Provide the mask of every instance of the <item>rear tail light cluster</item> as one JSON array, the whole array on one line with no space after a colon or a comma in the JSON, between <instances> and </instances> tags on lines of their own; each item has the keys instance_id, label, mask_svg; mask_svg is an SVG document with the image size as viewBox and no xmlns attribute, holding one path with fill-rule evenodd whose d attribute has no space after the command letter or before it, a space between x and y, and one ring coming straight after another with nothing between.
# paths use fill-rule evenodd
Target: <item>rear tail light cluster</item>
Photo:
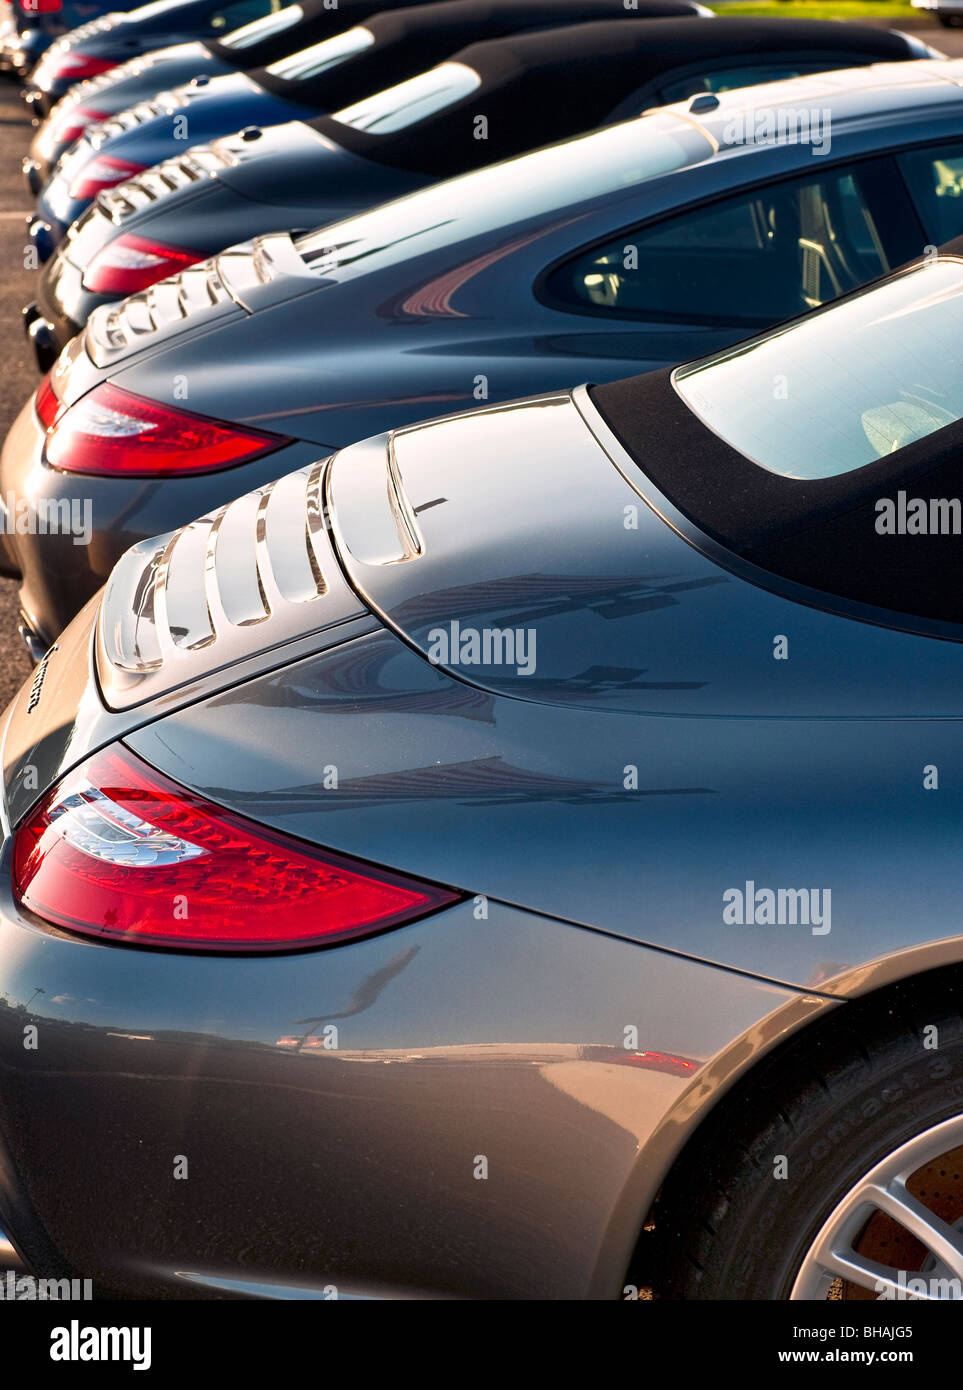
<instances>
[{"instance_id":1,"label":"rear tail light cluster","mask_svg":"<svg viewBox=\"0 0 963 1390\"><path fill-rule=\"evenodd\" d=\"M46 430L50 429L60 409L60 403L52 388L48 372L42 380L37 390L35 398L35 410L40 421Z\"/></svg>"},{"instance_id":2,"label":"rear tail light cluster","mask_svg":"<svg viewBox=\"0 0 963 1390\"><path fill-rule=\"evenodd\" d=\"M95 254L83 274L83 284L90 291L123 297L148 287L152 284L201 260L202 256L182 249L165 245L128 232L116 238Z\"/></svg>"},{"instance_id":3,"label":"rear tail light cluster","mask_svg":"<svg viewBox=\"0 0 963 1390\"><path fill-rule=\"evenodd\" d=\"M147 166L106 155L96 155L81 168L69 186L70 198L77 200L90 200L103 190L111 188L143 171Z\"/></svg>"},{"instance_id":4,"label":"rear tail light cluster","mask_svg":"<svg viewBox=\"0 0 963 1390\"><path fill-rule=\"evenodd\" d=\"M404 924L460 899L460 894L301 843L229 812L164 777L119 744L96 755L52 789L17 833L12 878L19 905L54 925L81 934L145 945L209 951L274 951L332 944Z\"/></svg>"},{"instance_id":5,"label":"rear tail light cluster","mask_svg":"<svg viewBox=\"0 0 963 1390\"><path fill-rule=\"evenodd\" d=\"M25 14L56 13L61 11L63 7L63 0L20 0L20 7Z\"/></svg>"},{"instance_id":6,"label":"rear tail light cluster","mask_svg":"<svg viewBox=\"0 0 963 1390\"><path fill-rule=\"evenodd\" d=\"M53 134L57 143L72 143L83 135L89 126L109 118L108 113L103 113L82 106L71 108L68 114L64 116L60 124L55 127Z\"/></svg>"},{"instance_id":7,"label":"rear tail light cluster","mask_svg":"<svg viewBox=\"0 0 963 1390\"><path fill-rule=\"evenodd\" d=\"M76 82L96 76L117 66L115 61L89 56L82 53L68 53L52 63L51 78Z\"/></svg>"},{"instance_id":8,"label":"rear tail light cluster","mask_svg":"<svg viewBox=\"0 0 963 1390\"><path fill-rule=\"evenodd\" d=\"M46 463L62 471L103 476L180 476L218 471L251 461L291 442L286 437L241 427L140 397L109 382L99 385L68 408L59 407L47 377L43 380L35 398L37 415L48 430L45 449Z\"/></svg>"}]
</instances>

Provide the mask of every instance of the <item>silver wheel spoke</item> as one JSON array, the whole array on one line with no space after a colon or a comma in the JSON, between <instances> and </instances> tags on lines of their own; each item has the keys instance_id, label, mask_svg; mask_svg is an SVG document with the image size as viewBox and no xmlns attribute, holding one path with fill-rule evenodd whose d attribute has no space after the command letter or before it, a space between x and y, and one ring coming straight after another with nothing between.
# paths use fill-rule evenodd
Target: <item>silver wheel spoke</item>
<instances>
[{"instance_id":1,"label":"silver wheel spoke","mask_svg":"<svg viewBox=\"0 0 963 1390\"><path fill-rule=\"evenodd\" d=\"M940 1262L947 1266L952 1275L963 1280L963 1238L909 1192L902 1181L898 1180L885 1188L873 1187L869 1190L870 1199L921 1242Z\"/></svg>"},{"instance_id":2,"label":"silver wheel spoke","mask_svg":"<svg viewBox=\"0 0 963 1390\"><path fill-rule=\"evenodd\" d=\"M952 1227L909 1191L906 1181L923 1167L963 1146L963 1115L939 1123L893 1150L864 1174L837 1203L804 1256L790 1296L794 1300L824 1299L833 1280L840 1279L883 1297L933 1300L959 1298L963 1280L963 1232ZM854 1246L860 1243L874 1211L887 1217L926 1248L928 1256L922 1271L904 1271L861 1254Z\"/></svg>"}]
</instances>

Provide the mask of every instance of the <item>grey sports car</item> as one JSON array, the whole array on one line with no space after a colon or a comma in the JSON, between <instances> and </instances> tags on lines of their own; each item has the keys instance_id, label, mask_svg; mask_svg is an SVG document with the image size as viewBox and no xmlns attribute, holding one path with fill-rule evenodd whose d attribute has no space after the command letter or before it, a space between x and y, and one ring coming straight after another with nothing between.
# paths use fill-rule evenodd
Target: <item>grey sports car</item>
<instances>
[{"instance_id":1,"label":"grey sports car","mask_svg":"<svg viewBox=\"0 0 963 1390\"><path fill-rule=\"evenodd\" d=\"M0 496L14 507L39 501L87 521L90 534L6 525L1 564L20 581L23 634L37 657L103 582L124 550L356 439L435 415L591 380L601 382L711 352L858 287L963 231L963 141L963 62L894 64L816 76L719 96L709 108L685 103L430 189L296 241L283 233L240 247L93 315L13 425L0 458ZM809 141L793 126L769 138L755 138L774 110L791 110L808 125Z\"/></svg>"},{"instance_id":2,"label":"grey sports car","mask_svg":"<svg viewBox=\"0 0 963 1390\"><path fill-rule=\"evenodd\" d=\"M411 425L343 449L131 552L52 649L4 718L0 934L0 1222L22 1259L42 1276L87 1275L100 1295L586 1298L628 1297L646 1280L659 1297L813 1300L963 1296L963 1047L959 853L963 607L958 570L963 389L963 259L937 257L760 338L678 369Z\"/></svg>"}]
</instances>

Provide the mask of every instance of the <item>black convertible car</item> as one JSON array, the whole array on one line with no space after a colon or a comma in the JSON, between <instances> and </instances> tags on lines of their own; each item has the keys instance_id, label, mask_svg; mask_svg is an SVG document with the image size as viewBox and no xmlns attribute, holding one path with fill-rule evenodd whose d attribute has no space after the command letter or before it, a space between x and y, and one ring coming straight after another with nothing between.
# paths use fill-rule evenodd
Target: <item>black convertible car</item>
<instances>
[{"instance_id":1,"label":"black convertible car","mask_svg":"<svg viewBox=\"0 0 963 1390\"><path fill-rule=\"evenodd\" d=\"M385 12L384 0L340 0L335 9L320 0L304 0L304 4L291 4L220 38L173 44L114 66L102 59L71 54L71 63L103 63L109 70L85 82L75 82L40 125L24 163L26 181L34 196L38 195L60 157L89 127L189 82L198 89L216 78L247 70L257 71L305 49L320 49L321 44L332 44L321 52L320 64L324 68L325 54L343 54L337 41L379 15L401 15L409 8L423 8L433 0L398 0ZM642 0L644 15L651 3L657 13L684 14L687 8L696 8L687 0ZM600 14L610 14L617 0L595 0L593 7Z\"/></svg>"},{"instance_id":2,"label":"black convertible car","mask_svg":"<svg viewBox=\"0 0 963 1390\"><path fill-rule=\"evenodd\" d=\"M533 33L518 36L510 48L484 48L477 42L457 51L443 43L443 62L424 72L415 47L399 53L399 67L417 74L384 90L381 103L369 110L359 104L382 96L377 87L393 67L368 58L373 36L361 25L317 47L260 69L174 90L88 130L63 156L41 192L30 233L43 260L97 194L194 145L243 130L253 139L265 129L310 122L335 114L328 140L349 151L357 148L356 133L397 139L362 149L363 159L405 172L405 161L398 161L396 147L412 142L416 121L443 111L453 122L450 154L439 154L440 128L421 125L417 134L431 138L433 163L445 173L457 172L605 120L614 107L636 92L641 99L652 65L647 59L645 37L650 21L623 9L618 20L601 21L569 43L552 44L555 37L570 30L545 31L537 14ZM684 67L698 60L690 14L683 20L651 21L673 26L682 39L673 66ZM459 115L467 115L470 105L475 114L469 129L459 129ZM326 169L310 168L301 178L325 179ZM571 78L562 95L560 63L568 66ZM316 150L326 146L323 124L312 140ZM700 32L720 32L724 25L698 25ZM889 52L906 57L906 41ZM285 132L288 142L298 138L295 130ZM369 62L376 80L364 76Z\"/></svg>"},{"instance_id":3,"label":"black convertible car","mask_svg":"<svg viewBox=\"0 0 963 1390\"><path fill-rule=\"evenodd\" d=\"M282 17L294 16L294 9L235 33L216 47L233 55L233 62L214 53L215 45L194 45L165 50L113 72L101 82L81 85L60 103L35 136L24 167L31 192L39 193L62 155L87 128L189 82L191 99L238 92L238 85L211 80L245 70L266 95L298 106L342 104L338 83L344 83L349 95L373 92L423 70L464 45L486 37L594 19L626 17L713 17L691 0L643 0L639 8L628 12L619 0L519 0L462 0L459 8L432 0L380 9L368 0L345 0L336 11L322 9L276 33ZM251 88L243 82L239 91L250 100ZM351 21L350 27L334 30L334 16L340 25ZM265 120L264 109L251 113ZM256 40L261 30L275 30Z\"/></svg>"}]
</instances>

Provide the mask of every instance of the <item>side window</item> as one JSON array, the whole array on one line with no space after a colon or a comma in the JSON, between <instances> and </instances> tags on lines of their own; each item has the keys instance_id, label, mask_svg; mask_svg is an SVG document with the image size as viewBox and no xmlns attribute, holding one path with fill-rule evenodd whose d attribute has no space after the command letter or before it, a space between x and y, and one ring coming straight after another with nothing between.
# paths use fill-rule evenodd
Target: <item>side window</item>
<instances>
[{"instance_id":1,"label":"side window","mask_svg":"<svg viewBox=\"0 0 963 1390\"><path fill-rule=\"evenodd\" d=\"M932 244L940 244L963 234L963 141L938 147L904 153L898 157L898 163L918 212L928 239Z\"/></svg>"},{"instance_id":2,"label":"side window","mask_svg":"<svg viewBox=\"0 0 963 1390\"><path fill-rule=\"evenodd\" d=\"M281 9L280 0L235 0L235 3L220 5L210 11L207 17L207 23L210 31L215 34L226 33Z\"/></svg>"},{"instance_id":3,"label":"side window","mask_svg":"<svg viewBox=\"0 0 963 1390\"><path fill-rule=\"evenodd\" d=\"M624 234L607 245L595 247L553 271L545 285L550 298L582 311L645 319L669 319L699 323L768 324L831 301L892 268L859 171L838 168L726 199Z\"/></svg>"},{"instance_id":4,"label":"side window","mask_svg":"<svg viewBox=\"0 0 963 1390\"><path fill-rule=\"evenodd\" d=\"M664 105L684 100L701 93L712 93L719 94L757 84L793 78L801 75L805 72L816 70L812 64L796 64L758 63L706 72L690 73L660 86L659 99Z\"/></svg>"}]
</instances>

